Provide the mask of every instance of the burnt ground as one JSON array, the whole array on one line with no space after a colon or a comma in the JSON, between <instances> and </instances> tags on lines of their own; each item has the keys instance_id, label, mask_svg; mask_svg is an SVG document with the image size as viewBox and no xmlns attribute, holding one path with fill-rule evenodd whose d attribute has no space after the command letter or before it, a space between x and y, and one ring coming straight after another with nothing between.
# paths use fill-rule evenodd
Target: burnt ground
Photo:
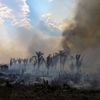
<instances>
[{"instance_id":1,"label":"burnt ground","mask_svg":"<svg viewBox=\"0 0 100 100\"><path fill-rule=\"evenodd\" d=\"M14 86L10 86L0 87L0 100L100 100L100 91L85 90L79 89L81 90L77 89L71 88L67 86L68 87L64 86L63 88L56 86L46 86L42 85L28 86L19 86L21 85L17 86L18 85Z\"/></svg>"}]
</instances>

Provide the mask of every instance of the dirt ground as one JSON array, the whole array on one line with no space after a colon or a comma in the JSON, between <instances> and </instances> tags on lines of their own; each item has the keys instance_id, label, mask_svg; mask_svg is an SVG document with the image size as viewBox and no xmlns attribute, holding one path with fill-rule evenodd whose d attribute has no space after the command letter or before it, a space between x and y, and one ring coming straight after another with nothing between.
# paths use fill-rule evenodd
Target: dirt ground
<instances>
[{"instance_id":1,"label":"dirt ground","mask_svg":"<svg viewBox=\"0 0 100 100\"><path fill-rule=\"evenodd\" d=\"M81 90L69 88L68 87L66 88L67 87L62 88L58 87L44 86L40 85L38 86L14 86L6 87L8 86L4 87L0 87L0 100L100 100L100 91L91 91L85 90L79 89Z\"/></svg>"}]
</instances>

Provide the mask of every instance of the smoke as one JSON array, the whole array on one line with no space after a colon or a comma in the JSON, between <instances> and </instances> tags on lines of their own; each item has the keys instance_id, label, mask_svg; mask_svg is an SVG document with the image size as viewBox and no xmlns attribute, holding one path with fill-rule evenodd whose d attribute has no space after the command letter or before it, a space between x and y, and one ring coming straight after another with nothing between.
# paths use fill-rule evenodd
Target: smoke
<instances>
[{"instance_id":1,"label":"smoke","mask_svg":"<svg viewBox=\"0 0 100 100\"><path fill-rule=\"evenodd\" d=\"M0 63L8 63L11 57L12 58L23 58L30 57L34 55L36 51L41 51L45 53L43 54L47 54L46 55L60 49L61 47L60 42L61 44L61 39L63 38L59 37L50 37L50 36L46 34L48 33L43 33L37 30L38 29L30 28L32 29L20 28L16 29L16 31L11 31L13 30L9 31L8 29L5 29L5 25L3 30L7 30L6 32L4 31L5 32L2 31L0 39ZM54 45L55 44L57 45Z\"/></svg>"},{"instance_id":2,"label":"smoke","mask_svg":"<svg viewBox=\"0 0 100 100\"><path fill-rule=\"evenodd\" d=\"M75 24L70 26L70 28L65 30L63 34L64 38L63 45L64 43L64 47L66 47L66 42L68 42L67 44L70 48L84 50L88 48L90 48L96 45L99 45L100 41L100 5L99 7L100 3L100 0L79 0L78 5L76 9L76 14L74 20L75 20Z\"/></svg>"},{"instance_id":3,"label":"smoke","mask_svg":"<svg viewBox=\"0 0 100 100\"><path fill-rule=\"evenodd\" d=\"M83 63L85 64L83 66L85 71L88 72L95 73L99 73L98 70L99 70L100 62L100 0L79 0L77 5L75 14L74 21L75 23L71 25L70 26L68 29L67 27L63 33L63 38L64 38L62 42L63 48L71 48L69 49L73 52L80 52L84 55L85 55Z\"/></svg>"},{"instance_id":4,"label":"smoke","mask_svg":"<svg viewBox=\"0 0 100 100\"><path fill-rule=\"evenodd\" d=\"M28 55L31 56L37 51L41 51L45 53L43 54L47 54L46 55L50 53L55 52L57 50L61 49L61 44L60 46L62 38L61 36L53 37L46 34L48 33L43 33L35 29L22 29L21 32L19 32L18 36L18 40L20 44L20 45L24 46L27 50ZM57 45L54 45L55 44Z\"/></svg>"}]
</instances>

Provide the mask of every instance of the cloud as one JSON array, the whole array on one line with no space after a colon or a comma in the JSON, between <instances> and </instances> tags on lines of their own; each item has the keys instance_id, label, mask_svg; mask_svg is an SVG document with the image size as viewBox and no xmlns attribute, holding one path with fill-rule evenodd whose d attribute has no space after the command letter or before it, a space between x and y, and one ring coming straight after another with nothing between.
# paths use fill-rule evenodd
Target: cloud
<instances>
[{"instance_id":1,"label":"cloud","mask_svg":"<svg viewBox=\"0 0 100 100\"><path fill-rule=\"evenodd\" d=\"M55 26L54 23L54 21L52 19L53 14L49 12L47 13L46 13L41 16L43 21L48 25L51 26Z\"/></svg>"},{"instance_id":2,"label":"cloud","mask_svg":"<svg viewBox=\"0 0 100 100\"><path fill-rule=\"evenodd\" d=\"M44 21L44 22L48 27L55 28L59 30L58 25L57 27L57 23L53 18L53 14L49 12L44 14L40 17L42 17L42 21Z\"/></svg>"},{"instance_id":3,"label":"cloud","mask_svg":"<svg viewBox=\"0 0 100 100\"><path fill-rule=\"evenodd\" d=\"M42 21L50 28L54 28L62 32L66 29L70 28L72 24L73 26L75 24L75 21L72 19L74 18L69 19L65 19L60 22L56 22L53 18L54 17L53 13L51 13L49 12L44 14L40 17L42 17Z\"/></svg>"},{"instance_id":4,"label":"cloud","mask_svg":"<svg viewBox=\"0 0 100 100\"><path fill-rule=\"evenodd\" d=\"M11 7L3 2L2 0L0 3L0 22L1 26L3 23L4 25L6 21L10 20L10 21L12 24L13 25L17 27L21 27L30 28L31 26L30 19L28 17L30 16L28 16L30 11L29 7L27 3L27 0L18 0L16 5L20 5L15 7L18 7L16 9ZM16 10L20 9L19 10L19 11Z\"/></svg>"},{"instance_id":5,"label":"cloud","mask_svg":"<svg viewBox=\"0 0 100 100\"><path fill-rule=\"evenodd\" d=\"M22 0L23 5L22 3L23 6L21 8L23 9L21 9L24 15L27 16L29 12L30 12L29 7L27 3L27 0Z\"/></svg>"},{"instance_id":6,"label":"cloud","mask_svg":"<svg viewBox=\"0 0 100 100\"><path fill-rule=\"evenodd\" d=\"M53 2L55 0L48 0L48 2Z\"/></svg>"},{"instance_id":7,"label":"cloud","mask_svg":"<svg viewBox=\"0 0 100 100\"><path fill-rule=\"evenodd\" d=\"M3 5L0 1L0 25L4 24L6 21L6 20L10 20L14 21L15 19L15 18L12 12L12 9L8 8L4 3Z\"/></svg>"},{"instance_id":8,"label":"cloud","mask_svg":"<svg viewBox=\"0 0 100 100\"><path fill-rule=\"evenodd\" d=\"M30 21L29 17L28 19L30 11L29 6L27 3L27 0L19 0L18 4L20 5L20 12L18 16L19 16L21 17L17 20L21 20L19 21L18 21L14 24L17 26L24 27L28 28L27 27L29 28L32 27Z\"/></svg>"}]
</instances>

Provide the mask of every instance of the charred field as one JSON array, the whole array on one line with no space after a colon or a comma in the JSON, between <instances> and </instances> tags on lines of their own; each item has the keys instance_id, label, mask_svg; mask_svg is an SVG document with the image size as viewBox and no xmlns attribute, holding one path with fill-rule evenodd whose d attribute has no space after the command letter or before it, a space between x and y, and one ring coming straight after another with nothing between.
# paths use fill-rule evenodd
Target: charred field
<instances>
[{"instance_id":1,"label":"charred field","mask_svg":"<svg viewBox=\"0 0 100 100\"><path fill-rule=\"evenodd\" d=\"M62 86L64 87L56 86L52 86L45 84L44 85L42 84L40 85L33 85L35 86L31 85L30 86L18 85L10 86L0 87L0 100L100 100L100 90L90 90L80 89L72 88L67 85Z\"/></svg>"}]
</instances>

